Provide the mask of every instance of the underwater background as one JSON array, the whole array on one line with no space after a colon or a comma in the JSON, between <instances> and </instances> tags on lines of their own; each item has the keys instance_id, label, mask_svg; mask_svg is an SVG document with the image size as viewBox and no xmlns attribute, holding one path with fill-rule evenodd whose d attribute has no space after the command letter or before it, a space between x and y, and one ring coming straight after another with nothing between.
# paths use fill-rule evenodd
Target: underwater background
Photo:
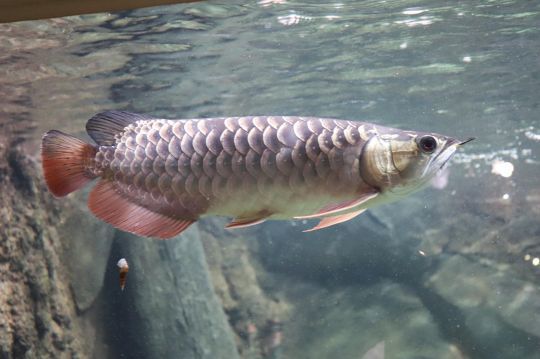
<instances>
[{"instance_id":1,"label":"underwater background","mask_svg":"<svg viewBox=\"0 0 540 359\"><path fill-rule=\"evenodd\" d=\"M529 1L327 1L262 0L196 3L0 25L0 357L5 358L389 358L540 358L540 3ZM463 139L473 136L478 138L460 150L443 173L429 187L402 201L372 209L352 221L313 233L302 233L311 223L281 221L235 231L223 230L227 218L205 218L173 240L161 241L125 234L94 218L86 206L87 190L60 200L53 198L44 185L38 152L42 133L54 128L88 139L83 127L89 117L105 109L122 109L167 118L256 115L302 115L365 121L406 129L432 131ZM130 267L125 291L119 289L116 262L125 257Z\"/></svg>"}]
</instances>

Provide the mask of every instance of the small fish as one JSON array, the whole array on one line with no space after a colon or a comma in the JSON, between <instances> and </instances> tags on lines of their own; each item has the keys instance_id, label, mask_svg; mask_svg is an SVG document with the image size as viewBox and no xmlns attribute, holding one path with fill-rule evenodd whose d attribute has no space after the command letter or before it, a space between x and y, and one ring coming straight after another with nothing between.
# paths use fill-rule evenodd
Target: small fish
<instances>
[{"instance_id":1,"label":"small fish","mask_svg":"<svg viewBox=\"0 0 540 359\"><path fill-rule=\"evenodd\" d=\"M125 258L121 258L117 263L117 265L119 269L119 277L120 287L122 291L124 290L127 278L128 270L129 272L129 267L126 259Z\"/></svg>"},{"instance_id":2,"label":"small fish","mask_svg":"<svg viewBox=\"0 0 540 359\"><path fill-rule=\"evenodd\" d=\"M235 217L226 228L241 228L257 224L269 219L297 219L320 218L320 223L308 231L324 228L352 219L368 208L378 204L398 200L426 185L451 157L462 142L439 134L394 129L369 123L312 117L260 116L173 120L161 119L120 111L108 111L96 115L87 122L86 130L97 145L86 143L70 135L54 130L47 132L42 139L42 166L48 187L53 194L60 197L79 189L92 179L100 179L90 194L88 204L91 211L99 218L122 230L148 237L169 238L179 234L203 215L220 215Z\"/></svg>"}]
</instances>

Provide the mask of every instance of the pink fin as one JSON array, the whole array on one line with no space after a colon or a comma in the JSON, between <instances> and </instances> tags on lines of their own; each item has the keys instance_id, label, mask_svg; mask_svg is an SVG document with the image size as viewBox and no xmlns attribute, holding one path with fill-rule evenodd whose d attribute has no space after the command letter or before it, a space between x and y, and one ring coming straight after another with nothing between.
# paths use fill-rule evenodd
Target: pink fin
<instances>
[{"instance_id":1,"label":"pink fin","mask_svg":"<svg viewBox=\"0 0 540 359\"><path fill-rule=\"evenodd\" d=\"M263 216L265 217L249 217L251 218L244 217L240 217L233 219L230 223L225 226L225 228L233 229L240 228L250 227L260 223L264 222L268 216Z\"/></svg>"},{"instance_id":2,"label":"pink fin","mask_svg":"<svg viewBox=\"0 0 540 359\"><path fill-rule=\"evenodd\" d=\"M309 232L329 227L349 220L359 215L365 211L365 209L361 209L361 210L340 215L332 217L326 217L321 220L316 226L310 229L302 231L305 232Z\"/></svg>"},{"instance_id":3,"label":"pink fin","mask_svg":"<svg viewBox=\"0 0 540 359\"><path fill-rule=\"evenodd\" d=\"M41 148L42 165L45 179L49 189L54 195L59 197L64 196L83 187L88 182L92 180L94 176L87 172L85 168L86 164L93 158L96 152L95 147L72 136L55 130L47 132L43 137Z\"/></svg>"},{"instance_id":4,"label":"pink fin","mask_svg":"<svg viewBox=\"0 0 540 359\"><path fill-rule=\"evenodd\" d=\"M95 216L112 225L124 231L143 236L167 239L179 234L196 221L195 219L187 219L175 218L159 213L154 212L131 201L117 192L112 182L101 180L89 195L88 206Z\"/></svg>"},{"instance_id":5,"label":"pink fin","mask_svg":"<svg viewBox=\"0 0 540 359\"><path fill-rule=\"evenodd\" d=\"M360 205L365 202L374 198L380 193L378 192L370 192L363 195L359 198L352 200L345 201L341 203L328 205L324 207L318 212L312 215L300 216L294 217L294 219L307 219L325 217L352 209Z\"/></svg>"}]
</instances>

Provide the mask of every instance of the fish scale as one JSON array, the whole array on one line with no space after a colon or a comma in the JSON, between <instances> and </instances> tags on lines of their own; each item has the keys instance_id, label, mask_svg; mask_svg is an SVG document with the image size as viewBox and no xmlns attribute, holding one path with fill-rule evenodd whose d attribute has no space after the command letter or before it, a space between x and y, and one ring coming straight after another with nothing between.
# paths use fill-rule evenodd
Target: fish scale
<instances>
[{"instance_id":1,"label":"fish scale","mask_svg":"<svg viewBox=\"0 0 540 359\"><path fill-rule=\"evenodd\" d=\"M346 161L343 149L347 146L354 146L360 149L363 142L358 128L366 124L328 119L272 116L272 117L257 116L253 117L236 117L194 120L140 120L128 126L112 147L100 147L96 156L96 164L101 170L117 180L116 186L123 194L152 208L165 208L166 212L177 212L179 208L186 209L187 202L201 202L203 208L216 213L222 212L225 202L233 197L243 202L258 202L261 207L269 206L286 207L287 201L310 192L333 193L349 188L343 195L352 194L365 184L360 175L357 161ZM279 184L283 200L281 205L270 198L276 194L269 190L275 182ZM338 184L328 181L328 175L333 171L350 180ZM142 171L145 177L136 181L128 180L140 174L139 166L133 162L142 163ZM187 194L190 198L182 200L179 194ZM253 208L239 208L237 215L241 212ZM112 158L110 164L102 159ZM150 192L153 196L140 196ZM274 208L277 213L284 208ZM306 208L307 212L317 208ZM136 188L130 187L133 182ZM119 176L114 172L122 172ZM169 187L175 183L174 189Z\"/></svg>"}]
</instances>

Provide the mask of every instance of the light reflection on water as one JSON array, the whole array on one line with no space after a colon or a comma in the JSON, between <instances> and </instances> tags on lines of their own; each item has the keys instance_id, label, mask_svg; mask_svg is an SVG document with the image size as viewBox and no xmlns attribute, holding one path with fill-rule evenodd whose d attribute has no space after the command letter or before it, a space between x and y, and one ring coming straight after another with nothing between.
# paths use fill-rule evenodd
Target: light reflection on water
<instances>
[{"instance_id":1,"label":"light reflection on water","mask_svg":"<svg viewBox=\"0 0 540 359\"><path fill-rule=\"evenodd\" d=\"M0 25L0 102L0 128L3 133L24 133L29 150L36 153L41 133L53 127L84 136L84 122L95 112L114 107L166 117L195 117L256 114L310 115L369 121L397 127L435 131L462 138L473 136L479 138L462 149L449 169L449 181L443 191L427 190L415 197L440 217L434 224L426 224L416 250L422 257L442 253L465 253L512 266L528 280L538 284L538 232L531 231L520 239L520 220L538 218L540 205L539 170L539 110L540 4L514 1L452 4L421 1L349 1L310 3L280 0L262 0L256 3L209 3L162 7L119 13ZM482 229L459 214L464 209L486 219ZM530 327L506 312L502 315L513 325L540 336ZM291 296L312 292L304 287L293 290ZM376 306L367 294L361 298L367 305ZM497 230L507 234L507 239L494 236ZM297 341L310 339L307 334L298 334ZM395 206L397 212L415 201ZM339 294L325 293L329 301ZM442 265L453 269L454 262ZM442 296L452 294L441 289Z\"/></svg>"}]
</instances>

